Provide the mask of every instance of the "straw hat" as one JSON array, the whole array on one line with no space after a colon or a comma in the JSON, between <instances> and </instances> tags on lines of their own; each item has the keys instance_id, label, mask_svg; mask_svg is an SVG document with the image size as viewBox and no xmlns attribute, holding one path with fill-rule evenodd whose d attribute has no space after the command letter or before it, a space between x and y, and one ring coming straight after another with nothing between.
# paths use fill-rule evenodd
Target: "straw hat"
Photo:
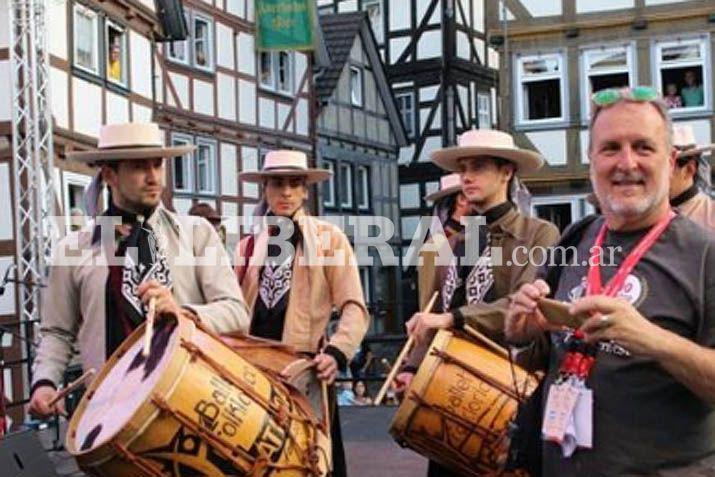
<instances>
[{"instance_id":1,"label":"straw hat","mask_svg":"<svg viewBox=\"0 0 715 477\"><path fill-rule=\"evenodd\" d=\"M265 157L263 167L261 171L249 171L240 173L239 179L249 182L260 182L269 177L281 177L292 176L305 177L308 184L319 182L326 180L332 176L332 171L326 169L308 168L307 163L307 157L305 153L299 151L285 150L277 150L268 152Z\"/></svg>"},{"instance_id":2,"label":"straw hat","mask_svg":"<svg viewBox=\"0 0 715 477\"><path fill-rule=\"evenodd\" d=\"M516 147L512 136L505 132L494 130L475 130L463 132L458 139L459 145L431 152L431 160L441 168L449 171L456 172L460 171L458 160L464 158L470 158L482 156L497 157L507 160L515 164L519 173L535 171L544 164L544 158L536 152Z\"/></svg>"},{"instance_id":3,"label":"straw hat","mask_svg":"<svg viewBox=\"0 0 715 477\"><path fill-rule=\"evenodd\" d=\"M691 125L683 124L673 126L673 146L678 150L677 159L693 156L712 151L715 147L715 144L703 145L697 145L693 129Z\"/></svg>"},{"instance_id":4,"label":"straw hat","mask_svg":"<svg viewBox=\"0 0 715 477\"><path fill-rule=\"evenodd\" d=\"M103 125L100 129L97 149L91 151L75 152L68 153L67 159L78 162L91 163L132 159L164 158L183 155L193 151L196 147L192 145L185 145L165 147L162 133L157 123L119 123Z\"/></svg>"},{"instance_id":5,"label":"straw hat","mask_svg":"<svg viewBox=\"0 0 715 477\"><path fill-rule=\"evenodd\" d=\"M435 202L441 198L461 192L462 189L461 178L460 174L456 173L452 173L441 177L440 182L439 190L425 196L425 200Z\"/></svg>"}]
</instances>

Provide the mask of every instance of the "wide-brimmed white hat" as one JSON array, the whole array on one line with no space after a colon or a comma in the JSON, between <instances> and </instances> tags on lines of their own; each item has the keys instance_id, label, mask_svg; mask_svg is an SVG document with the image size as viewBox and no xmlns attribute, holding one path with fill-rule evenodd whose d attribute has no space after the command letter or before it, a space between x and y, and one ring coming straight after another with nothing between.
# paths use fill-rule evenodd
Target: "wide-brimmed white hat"
<instances>
[{"instance_id":1,"label":"wide-brimmed white hat","mask_svg":"<svg viewBox=\"0 0 715 477\"><path fill-rule=\"evenodd\" d=\"M514 143L513 137L507 133L495 130L469 130L460 135L458 139L458 145L432 152L430 156L431 160L441 168L455 173L460 170L458 163L459 159L485 156L502 158L515 164L519 173L536 171L545 163L544 158L538 153L530 150L518 148Z\"/></svg>"},{"instance_id":2,"label":"wide-brimmed white hat","mask_svg":"<svg viewBox=\"0 0 715 477\"><path fill-rule=\"evenodd\" d=\"M307 165L307 157L305 153L299 151L287 150L278 150L268 152L265 157L262 170L258 171L250 171L239 173L239 179L249 182L261 182L269 177L277 177L292 176L305 177L308 184L324 181L332 176L332 171L326 169L310 168Z\"/></svg>"},{"instance_id":3,"label":"wide-brimmed white hat","mask_svg":"<svg viewBox=\"0 0 715 477\"><path fill-rule=\"evenodd\" d=\"M440 180L439 190L425 196L425 200L435 202L441 198L461 192L462 188L461 177L459 173L453 173L441 177Z\"/></svg>"},{"instance_id":4,"label":"wide-brimmed white hat","mask_svg":"<svg viewBox=\"0 0 715 477\"><path fill-rule=\"evenodd\" d=\"M97 150L67 153L67 159L80 162L91 163L123 160L130 159L141 159L180 156L193 151L196 147L192 145L183 145L167 147L164 146L163 134L157 123L120 123L103 125L100 129Z\"/></svg>"},{"instance_id":5,"label":"wide-brimmed white hat","mask_svg":"<svg viewBox=\"0 0 715 477\"><path fill-rule=\"evenodd\" d=\"M712 151L715 147L715 144L703 145L698 145L695 138L694 131L691 125L683 124L675 124L673 127L673 146L678 150L677 159L688 157L701 154Z\"/></svg>"}]
</instances>

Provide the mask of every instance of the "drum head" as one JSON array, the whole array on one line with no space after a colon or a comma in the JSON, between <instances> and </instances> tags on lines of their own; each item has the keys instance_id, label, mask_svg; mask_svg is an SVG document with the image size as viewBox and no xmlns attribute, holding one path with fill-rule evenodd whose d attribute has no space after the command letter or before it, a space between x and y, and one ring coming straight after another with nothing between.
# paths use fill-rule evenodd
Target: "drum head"
<instances>
[{"instance_id":1,"label":"drum head","mask_svg":"<svg viewBox=\"0 0 715 477\"><path fill-rule=\"evenodd\" d=\"M155 329L148 358L142 356L143 342L142 335L132 335L138 338L113 365L111 360L104 366L112 366L97 387L87 404L81 416L74 416L78 419L73 448L78 452L88 452L106 443L118 433L131 419L134 414L149 397L162 375L163 371L169 363L172 351L178 340L178 330L176 322L172 320L160 321Z\"/></svg>"}]
</instances>

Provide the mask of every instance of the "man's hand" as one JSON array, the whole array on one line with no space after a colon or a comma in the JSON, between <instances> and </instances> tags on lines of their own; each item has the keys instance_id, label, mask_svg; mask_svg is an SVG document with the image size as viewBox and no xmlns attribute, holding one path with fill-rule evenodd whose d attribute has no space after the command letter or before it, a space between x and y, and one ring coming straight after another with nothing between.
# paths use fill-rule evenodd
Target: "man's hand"
<instances>
[{"instance_id":1,"label":"man's hand","mask_svg":"<svg viewBox=\"0 0 715 477\"><path fill-rule=\"evenodd\" d=\"M338 366L334 357L325 353L320 353L312 360L315 365L318 378L328 384L332 384L337 376L338 370Z\"/></svg>"},{"instance_id":2,"label":"man's hand","mask_svg":"<svg viewBox=\"0 0 715 477\"><path fill-rule=\"evenodd\" d=\"M410 372L400 372L395 378L392 384L392 388L398 396L402 396L410 385L415 375L414 373Z\"/></svg>"},{"instance_id":3,"label":"man's hand","mask_svg":"<svg viewBox=\"0 0 715 477\"><path fill-rule=\"evenodd\" d=\"M66 415L63 399L52 406L48 405L58 393L52 386L38 386L33 393L29 405L29 412L33 415L39 418L45 419L57 414Z\"/></svg>"},{"instance_id":4,"label":"man's hand","mask_svg":"<svg viewBox=\"0 0 715 477\"><path fill-rule=\"evenodd\" d=\"M512 296L510 305L507 311L505 323L505 335L508 340L514 342L523 342L533 339L538 333L555 328L546 321L546 319L537 307L537 303L539 299L547 297L550 292L549 285L543 280L539 279L534 282L525 284Z\"/></svg>"},{"instance_id":5,"label":"man's hand","mask_svg":"<svg viewBox=\"0 0 715 477\"><path fill-rule=\"evenodd\" d=\"M642 356L651 357L658 351L667 346L670 340L668 331L654 324L641 315L632 305L622 298L613 298L602 295L595 295L579 299L574 302L569 310L572 315L585 314L592 316L580 326L585 335L585 340L590 343L613 340L633 354Z\"/></svg>"},{"instance_id":6,"label":"man's hand","mask_svg":"<svg viewBox=\"0 0 715 477\"><path fill-rule=\"evenodd\" d=\"M150 299L155 298L155 312L158 318L164 314L168 314L178 316L181 314L181 309L176 302L170 289L160 284L155 280L149 280L139 285L137 292L142 302L148 307Z\"/></svg>"},{"instance_id":7,"label":"man's hand","mask_svg":"<svg viewBox=\"0 0 715 477\"><path fill-rule=\"evenodd\" d=\"M430 331L433 330L448 328L452 327L454 323L454 316L450 313L442 313L440 314L419 312L414 314L410 320L406 324L407 335L414 336L417 342L421 343L425 341L431 336Z\"/></svg>"}]
</instances>

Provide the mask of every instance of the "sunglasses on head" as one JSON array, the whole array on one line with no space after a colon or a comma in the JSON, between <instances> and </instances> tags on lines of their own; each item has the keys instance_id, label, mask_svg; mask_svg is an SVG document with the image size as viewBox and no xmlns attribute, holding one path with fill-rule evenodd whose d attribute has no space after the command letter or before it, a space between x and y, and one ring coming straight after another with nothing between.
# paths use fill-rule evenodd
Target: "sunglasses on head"
<instances>
[{"instance_id":1,"label":"sunglasses on head","mask_svg":"<svg viewBox=\"0 0 715 477\"><path fill-rule=\"evenodd\" d=\"M596 106L603 107L612 105L620 101L626 100L640 102L654 102L661 101L661 96L657 89L651 86L637 86L632 88L610 88L601 90L595 93L591 96L591 100Z\"/></svg>"}]
</instances>

